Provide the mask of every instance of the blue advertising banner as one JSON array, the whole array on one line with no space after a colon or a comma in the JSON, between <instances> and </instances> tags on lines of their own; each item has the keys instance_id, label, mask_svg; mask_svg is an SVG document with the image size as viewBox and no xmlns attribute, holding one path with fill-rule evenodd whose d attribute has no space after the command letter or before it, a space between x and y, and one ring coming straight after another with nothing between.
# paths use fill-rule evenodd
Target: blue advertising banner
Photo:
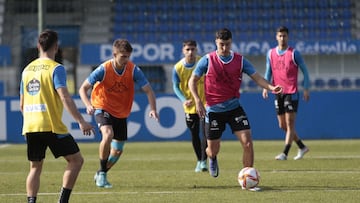
<instances>
[{"instance_id":1,"label":"blue advertising banner","mask_svg":"<svg viewBox=\"0 0 360 203\"><path fill-rule=\"evenodd\" d=\"M299 109L296 126L299 136L304 139L360 139L360 134L359 121L357 117L360 113L358 106L360 95L360 91L337 91L335 92L312 92L310 101L306 103L300 99ZM158 122L148 116L149 109L146 94L137 94L134 101L131 115L128 119L128 133L129 141L190 141L191 137L186 127L184 114L181 103L174 94L157 94L157 107L160 117L160 121ZM252 130L252 135L254 140L284 140L284 134L278 127L275 110L273 104L273 96L266 100L263 100L260 93L242 93L240 101L249 118ZM15 97L1 97L0 102L0 142L6 143L24 143L25 141L21 134L22 124L22 116L19 107L19 98ZM88 136L84 136L79 129L78 125L68 113L64 110L63 121L77 141L86 142L92 142L101 140L101 136L97 131L96 135ZM74 97L75 102L85 119L96 127L94 117L86 114L85 107L79 97ZM228 126L222 137L223 140L235 140Z\"/></svg>"},{"instance_id":2,"label":"blue advertising banner","mask_svg":"<svg viewBox=\"0 0 360 203\"><path fill-rule=\"evenodd\" d=\"M181 56L181 51L182 43L153 43L149 42L147 43L133 43L133 52L131 58L137 64L174 64ZM349 54L360 53L360 41L352 40L354 41L330 41L326 42L310 41L300 41L290 45L305 55L307 54L311 55L320 54ZM81 44L80 63L86 65L96 65L112 57L112 44ZM276 45L275 42L259 41L250 41L246 42L233 42L232 49L237 52L247 55L265 55L269 49ZM216 49L214 42L198 42L198 52L202 55L207 53Z\"/></svg>"}]
</instances>

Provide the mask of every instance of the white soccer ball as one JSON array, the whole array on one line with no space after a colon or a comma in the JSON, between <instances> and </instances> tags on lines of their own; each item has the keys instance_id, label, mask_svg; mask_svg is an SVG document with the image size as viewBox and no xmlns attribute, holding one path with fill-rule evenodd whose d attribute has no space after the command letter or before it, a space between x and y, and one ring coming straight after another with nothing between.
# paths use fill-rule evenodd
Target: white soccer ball
<instances>
[{"instance_id":1,"label":"white soccer ball","mask_svg":"<svg viewBox=\"0 0 360 203\"><path fill-rule=\"evenodd\" d=\"M250 189L256 187L259 183L260 179L260 175L258 171L255 168L251 167L245 167L239 172L238 177L238 181L240 185L243 188Z\"/></svg>"}]
</instances>

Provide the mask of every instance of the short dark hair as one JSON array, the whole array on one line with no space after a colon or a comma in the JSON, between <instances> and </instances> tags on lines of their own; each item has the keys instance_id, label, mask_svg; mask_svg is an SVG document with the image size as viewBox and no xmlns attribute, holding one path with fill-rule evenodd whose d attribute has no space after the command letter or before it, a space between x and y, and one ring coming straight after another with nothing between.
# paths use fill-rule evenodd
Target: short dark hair
<instances>
[{"instance_id":1,"label":"short dark hair","mask_svg":"<svg viewBox=\"0 0 360 203\"><path fill-rule=\"evenodd\" d=\"M43 31L39 34L38 42L41 47L43 51L45 51L49 50L52 46L58 42L58 36L57 32L52 30L47 29Z\"/></svg>"},{"instance_id":2,"label":"short dark hair","mask_svg":"<svg viewBox=\"0 0 360 203\"><path fill-rule=\"evenodd\" d=\"M230 30L226 28L222 28L224 29L221 29L216 32L216 37L215 35L216 39L218 39L227 40L232 39L232 34Z\"/></svg>"},{"instance_id":3,"label":"short dark hair","mask_svg":"<svg viewBox=\"0 0 360 203\"><path fill-rule=\"evenodd\" d=\"M183 43L183 47L188 46L195 46L196 48L197 44L196 41L191 39L187 39L189 40L184 40Z\"/></svg>"},{"instance_id":4,"label":"short dark hair","mask_svg":"<svg viewBox=\"0 0 360 203\"><path fill-rule=\"evenodd\" d=\"M118 39L116 40L115 40L113 44L113 48L114 48L120 52L127 52L131 53L133 50L132 46L131 45L128 40L124 39Z\"/></svg>"},{"instance_id":5,"label":"short dark hair","mask_svg":"<svg viewBox=\"0 0 360 203\"><path fill-rule=\"evenodd\" d=\"M278 27L276 31L277 33L280 32L287 32L285 33L289 34L289 31L287 27L285 26L281 26L279 27Z\"/></svg>"}]
</instances>

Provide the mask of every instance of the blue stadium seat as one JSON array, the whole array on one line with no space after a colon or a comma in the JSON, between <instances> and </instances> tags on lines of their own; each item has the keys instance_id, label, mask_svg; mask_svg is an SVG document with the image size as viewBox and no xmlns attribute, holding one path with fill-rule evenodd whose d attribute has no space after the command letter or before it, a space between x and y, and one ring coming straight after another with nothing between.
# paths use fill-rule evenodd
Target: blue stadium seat
<instances>
[{"instance_id":1,"label":"blue stadium seat","mask_svg":"<svg viewBox=\"0 0 360 203\"><path fill-rule=\"evenodd\" d=\"M344 88L351 88L353 84L352 83L351 79L347 78L343 78L341 81L341 86Z\"/></svg>"},{"instance_id":2,"label":"blue stadium seat","mask_svg":"<svg viewBox=\"0 0 360 203\"><path fill-rule=\"evenodd\" d=\"M356 78L355 81L355 86L358 88L360 88L360 78Z\"/></svg>"},{"instance_id":3,"label":"blue stadium seat","mask_svg":"<svg viewBox=\"0 0 360 203\"><path fill-rule=\"evenodd\" d=\"M325 88L326 85L325 80L324 80L321 78L317 78L316 80L315 78L314 84L315 88L316 88L320 89Z\"/></svg>"},{"instance_id":4,"label":"blue stadium seat","mask_svg":"<svg viewBox=\"0 0 360 203\"><path fill-rule=\"evenodd\" d=\"M338 88L339 86L339 81L336 79L332 78L328 80L327 84L329 88Z\"/></svg>"}]
</instances>

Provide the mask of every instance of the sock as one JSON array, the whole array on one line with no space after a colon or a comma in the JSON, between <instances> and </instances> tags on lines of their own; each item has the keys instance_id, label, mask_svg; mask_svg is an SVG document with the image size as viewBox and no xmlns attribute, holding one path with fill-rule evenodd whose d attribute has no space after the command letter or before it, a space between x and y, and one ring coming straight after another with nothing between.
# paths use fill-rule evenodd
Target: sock
<instances>
[{"instance_id":1,"label":"sock","mask_svg":"<svg viewBox=\"0 0 360 203\"><path fill-rule=\"evenodd\" d=\"M67 203L69 202L69 198L72 190L70 189L69 189L62 187L60 194L59 203Z\"/></svg>"},{"instance_id":2,"label":"sock","mask_svg":"<svg viewBox=\"0 0 360 203\"><path fill-rule=\"evenodd\" d=\"M297 144L300 149L303 149L305 146L301 140L299 139L300 140L296 141Z\"/></svg>"},{"instance_id":3,"label":"sock","mask_svg":"<svg viewBox=\"0 0 360 203\"><path fill-rule=\"evenodd\" d=\"M100 160L100 168L101 166L100 171L107 172L107 159L105 160Z\"/></svg>"},{"instance_id":4,"label":"sock","mask_svg":"<svg viewBox=\"0 0 360 203\"><path fill-rule=\"evenodd\" d=\"M36 203L36 197L27 197L28 201L28 203Z\"/></svg>"},{"instance_id":5,"label":"sock","mask_svg":"<svg viewBox=\"0 0 360 203\"><path fill-rule=\"evenodd\" d=\"M283 152L287 157L288 155L288 153L291 147L291 144L286 144Z\"/></svg>"}]
</instances>

